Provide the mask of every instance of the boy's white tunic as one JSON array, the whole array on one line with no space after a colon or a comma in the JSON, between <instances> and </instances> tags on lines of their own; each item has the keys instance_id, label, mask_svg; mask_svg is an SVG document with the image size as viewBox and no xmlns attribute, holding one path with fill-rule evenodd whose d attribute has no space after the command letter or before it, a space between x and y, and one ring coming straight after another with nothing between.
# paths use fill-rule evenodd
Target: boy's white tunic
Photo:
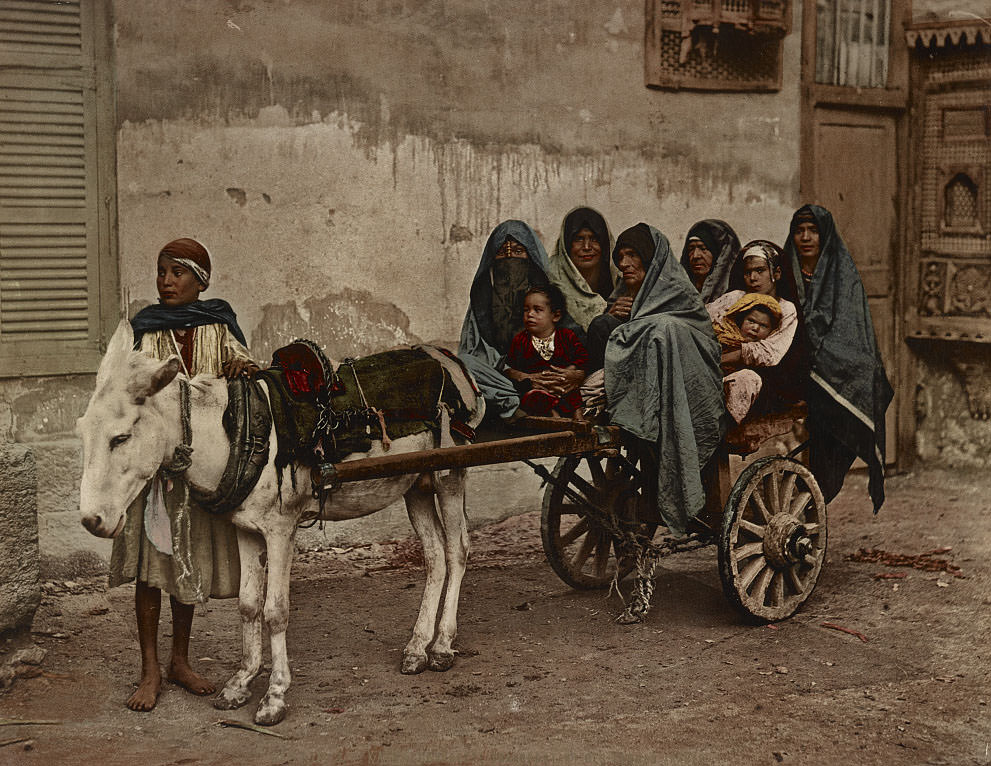
<instances>
[{"instance_id":1,"label":"boy's white tunic","mask_svg":"<svg viewBox=\"0 0 991 766\"><path fill-rule=\"evenodd\" d=\"M182 603L197 603L210 597L219 598L238 596L240 568L235 527L224 517L213 516L190 502L187 514L182 511L184 489L182 479L162 482L165 509L171 521L171 540L151 542L146 531L146 506L157 482L141 493L129 509L123 530L115 539L110 564L109 585L113 587L137 579L152 587L163 589ZM251 361L248 351L233 335L226 325L217 323L193 328L191 376L202 374L220 375L223 363L235 358ZM142 336L139 351L163 361L178 353L171 331L149 331ZM173 555L163 554L163 550L173 550Z\"/></svg>"}]
</instances>

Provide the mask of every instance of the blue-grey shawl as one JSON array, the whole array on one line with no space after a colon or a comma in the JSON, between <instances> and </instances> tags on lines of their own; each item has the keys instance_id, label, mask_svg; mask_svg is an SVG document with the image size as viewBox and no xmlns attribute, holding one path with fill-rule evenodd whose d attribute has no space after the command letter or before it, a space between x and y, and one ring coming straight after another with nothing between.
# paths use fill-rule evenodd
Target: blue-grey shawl
<instances>
[{"instance_id":1,"label":"blue-grey shawl","mask_svg":"<svg viewBox=\"0 0 991 766\"><path fill-rule=\"evenodd\" d=\"M143 334L153 331L195 327L211 324L225 324L240 343L246 345L245 337L237 321L236 316L229 303L221 299L199 300L181 306L167 306L160 304L152 304L139 311L131 321L135 342L135 348L139 347Z\"/></svg>"},{"instance_id":2,"label":"blue-grey shawl","mask_svg":"<svg viewBox=\"0 0 991 766\"><path fill-rule=\"evenodd\" d=\"M707 310L684 269L673 255L667 238L653 227L649 228L655 242L655 252L632 308L631 318L611 333L605 353L605 384L611 421L637 437L658 445L658 510L667 527L676 535L684 534L688 521L702 509L705 499L700 473L719 445L728 422L724 403L720 351Z\"/></svg>"},{"instance_id":3,"label":"blue-grey shawl","mask_svg":"<svg viewBox=\"0 0 991 766\"><path fill-rule=\"evenodd\" d=\"M797 225L794 217L785 249L783 276L794 290L802 314L809 355L810 377L807 393L809 410L810 466L828 502L838 493L855 458L860 457L869 467L869 492L876 513L884 502L885 412L893 397L893 390L886 375L877 342L865 289L850 253L837 231L831 214L821 206L807 205L795 213L812 213L819 232L820 256L807 291L800 276L799 259L792 236Z\"/></svg>"}]
</instances>

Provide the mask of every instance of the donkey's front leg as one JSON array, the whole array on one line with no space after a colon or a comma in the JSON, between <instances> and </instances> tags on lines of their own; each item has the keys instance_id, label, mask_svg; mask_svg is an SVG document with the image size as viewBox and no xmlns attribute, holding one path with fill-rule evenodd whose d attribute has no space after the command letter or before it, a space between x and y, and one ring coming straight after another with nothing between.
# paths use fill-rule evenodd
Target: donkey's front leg
<instances>
[{"instance_id":1,"label":"donkey's front leg","mask_svg":"<svg viewBox=\"0 0 991 766\"><path fill-rule=\"evenodd\" d=\"M262 611L265 581L265 551L263 538L255 532L237 528L238 545L241 569L239 600L239 610L242 626L242 655L240 667L232 676L213 702L216 709L229 710L241 707L249 701L251 694L249 686L259 672L262 664Z\"/></svg>"},{"instance_id":2,"label":"donkey's front leg","mask_svg":"<svg viewBox=\"0 0 991 766\"><path fill-rule=\"evenodd\" d=\"M258 706L255 716L255 722L261 725L273 725L282 721L286 715L285 694L292 682L287 653L286 637L289 615L289 599L290 575L294 552L295 524L281 528L267 531L266 538L268 557L268 584L264 610L264 615L270 636L272 664L268 689Z\"/></svg>"},{"instance_id":3,"label":"donkey's front leg","mask_svg":"<svg viewBox=\"0 0 991 766\"><path fill-rule=\"evenodd\" d=\"M428 667L427 648L433 641L438 608L446 576L444 553L443 531L437 519L432 480L428 473L418 478L405 495L408 514L412 524L422 544L426 573L426 580L417 619L415 623L412 636L404 651L401 669L402 674L415 674L424 671Z\"/></svg>"}]
</instances>

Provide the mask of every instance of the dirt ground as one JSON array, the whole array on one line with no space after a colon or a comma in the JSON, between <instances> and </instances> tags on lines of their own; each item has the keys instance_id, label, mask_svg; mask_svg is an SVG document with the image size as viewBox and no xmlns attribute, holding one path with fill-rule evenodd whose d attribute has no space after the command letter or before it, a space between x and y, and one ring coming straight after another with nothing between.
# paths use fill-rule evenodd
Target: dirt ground
<instances>
[{"instance_id":1,"label":"dirt ground","mask_svg":"<svg viewBox=\"0 0 991 766\"><path fill-rule=\"evenodd\" d=\"M991 516L991 476L933 470L889 479L887 503L879 516L871 516L863 477L853 475L829 511L829 556L816 592L795 617L770 627L744 624L722 595L713 547L664 559L647 623L623 627L612 620L623 608L618 596L569 590L551 571L540 548L538 511L477 530L462 599L458 662L450 672L401 676L398 663L418 606L421 577L413 541L302 554L295 569L289 643L294 677L287 720L272 730L283 738L217 725L225 717L250 723L254 706L222 714L203 699L166 684L155 712L135 714L123 708L139 670L131 587L107 591L102 579L48 585L32 638L48 652L37 677L20 679L0 700L0 762L7 764L485 764L494 763L589 764L991 764ZM237 664L240 640L235 602L217 601L197 610L192 651L199 668L221 684ZM937 556L959 567L961 575L847 560L861 547L911 555L949 547ZM47 725L10 724L10 719L57 721ZM161 643L165 649L170 628L164 609ZM866 639L822 625L828 622L860 633Z\"/></svg>"}]
</instances>

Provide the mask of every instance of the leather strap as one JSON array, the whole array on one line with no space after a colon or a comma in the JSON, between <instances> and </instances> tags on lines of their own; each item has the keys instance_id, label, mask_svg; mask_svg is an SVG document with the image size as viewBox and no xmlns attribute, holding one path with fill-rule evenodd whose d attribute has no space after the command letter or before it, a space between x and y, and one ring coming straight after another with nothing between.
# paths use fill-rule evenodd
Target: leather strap
<instances>
[{"instance_id":1,"label":"leather strap","mask_svg":"<svg viewBox=\"0 0 991 766\"><path fill-rule=\"evenodd\" d=\"M224 418L230 444L228 463L215 491L206 491L194 485L190 485L191 498L203 509L213 514L222 514L232 511L241 505L256 485L261 472L269 461L269 441L272 425L272 418L267 399L257 381L240 378L228 381L229 402Z\"/></svg>"}]
</instances>

